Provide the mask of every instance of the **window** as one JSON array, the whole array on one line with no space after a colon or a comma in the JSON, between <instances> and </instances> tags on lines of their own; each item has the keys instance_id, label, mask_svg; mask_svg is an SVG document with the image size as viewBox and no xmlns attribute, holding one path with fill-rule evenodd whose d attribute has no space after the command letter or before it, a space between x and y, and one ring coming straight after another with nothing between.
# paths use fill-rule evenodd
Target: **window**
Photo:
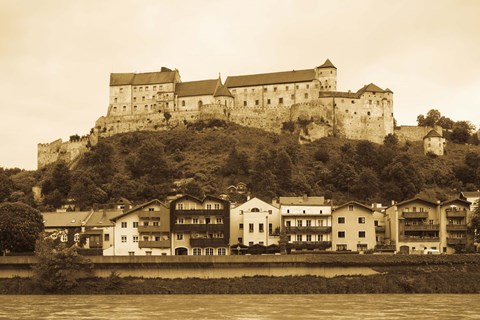
<instances>
[{"instance_id":1,"label":"window","mask_svg":"<svg viewBox=\"0 0 480 320\"><path fill-rule=\"evenodd\" d=\"M264 225L265 224L261 223L259 225L259 232L262 233L264 232Z\"/></svg>"},{"instance_id":2,"label":"window","mask_svg":"<svg viewBox=\"0 0 480 320\"><path fill-rule=\"evenodd\" d=\"M291 242L291 235L287 235L287 242Z\"/></svg>"},{"instance_id":3,"label":"window","mask_svg":"<svg viewBox=\"0 0 480 320\"><path fill-rule=\"evenodd\" d=\"M249 232L252 233L254 232L254 225L255 224L251 223L249 225Z\"/></svg>"},{"instance_id":4,"label":"window","mask_svg":"<svg viewBox=\"0 0 480 320\"><path fill-rule=\"evenodd\" d=\"M308 85L307 83L306 88L309 89L309 84Z\"/></svg>"},{"instance_id":5,"label":"window","mask_svg":"<svg viewBox=\"0 0 480 320\"><path fill-rule=\"evenodd\" d=\"M361 224L365 224L365 217L358 217L358 223Z\"/></svg>"},{"instance_id":6,"label":"window","mask_svg":"<svg viewBox=\"0 0 480 320\"><path fill-rule=\"evenodd\" d=\"M317 238L319 242L323 241L323 235L318 235Z\"/></svg>"},{"instance_id":7,"label":"window","mask_svg":"<svg viewBox=\"0 0 480 320\"><path fill-rule=\"evenodd\" d=\"M366 234L366 232L364 231L359 231L358 233L358 237L361 238L365 238Z\"/></svg>"},{"instance_id":8,"label":"window","mask_svg":"<svg viewBox=\"0 0 480 320\"><path fill-rule=\"evenodd\" d=\"M146 252L146 256L151 256L152 255L152 251L146 251L145 254Z\"/></svg>"},{"instance_id":9,"label":"window","mask_svg":"<svg viewBox=\"0 0 480 320\"><path fill-rule=\"evenodd\" d=\"M238 239L237 237L238 243L243 243L243 238L242 237L238 237Z\"/></svg>"},{"instance_id":10,"label":"window","mask_svg":"<svg viewBox=\"0 0 480 320\"><path fill-rule=\"evenodd\" d=\"M145 101L145 96L142 96L142 101Z\"/></svg>"},{"instance_id":11,"label":"window","mask_svg":"<svg viewBox=\"0 0 480 320\"><path fill-rule=\"evenodd\" d=\"M296 237L296 241L301 242L302 240L302 235L301 234L297 234Z\"/></svg>"},{"instance_id":12,"label":"window","mask_svg":"<svg viewBox=\"0 0 480 320\"><path fill-rule=\"evenodd\" d=\"M345 231L338 231L338 238L345 238Z\"/></svg>"},{"instance_id":13,"label":"window","mask_svg":"<svg viewBox=\"0 0 480 320\"><path fill-rule=\"evenodd\" d=\"M153 86L153 90L156 90L156 86Z\"/></svg>"},{"instance_id":14,"label":"window","mask_svg":"<svg viewBox=\"0 0 480 320\"><path fill-rule=\"evenodd\" d=\"M177 218L177 224L184 224L184 219L182 218Z\"/></svg>"},{"instance_id":15,"label":"window","mask_svg":"<svg viewBox=\"0 0 480 320\"><path fill-rule=\"evenodd\" d=\"M347 245L345 244L337 244L337 251L346 251L347 249Z\"/></svg>"},{"instance_id":16,"label":"window","mask_svg":"<svg viewBox=\"0 0 480 320\"><path fill-rule=\"evenodd\" d=\"M299 85L296 85L296 89L299 89Z\"/></svg>"},{"instance_id":17,"label":"window","mask_svg":"<svg viewBox=\"0 0 480 320\"><path fill-rule=\"evenodd\" d=\"M193 254L194 256L198 256L202 255L202 249L200 248L193 248Z\"/></svg>"},{"instance_id":18,"label":"window","mask_svg":"<svg viewBox=\"0 0 480 320\"><path fill-rule=\"evenodd\" d=\"M260 209L258 208L253 208L252 207L251 212L260 212Z\"/></svg>"},{"instance_id":19,"label":"window","mask_svg":"<svg viewBox=\"0 0 480 320\"><path fill-rule=\"evenodd\" d=\"M122 92L123 92L123 88L120 88L119 91Z\"/></svg>"},{"instance_id":20,"label":"window","mask_svg":"<svg viewBox=\"0 0 480 320\"><path fill-rule=\"evenodd\" d=\"M148 211L151 212L155 211L155 208L151 207L153 208L148 208Z\"/></svg>"},{"instance_id":21,"label":"window","mask_svg":"<svg viewBox=\"0 0 480 320\"><path fill-rule=\"evenodd\" d=\"M211 210L212 209L212 205L211 204L207 204L206 207L207 210Z\"/></svg>"},{"instance_id":22,"label":"window","mask_svg":"<svg viewBox=\"0 0 480 320\"><path fill-rule=\"evenodd\" d=\"M149 241L149 236L144 236L142 237L143 241Z\"/></svg>"},{"instance_id":23,"label":"window","mask_svg":"<svg viewBox=\"0 0 480 320\"><path fill-rule=\"evenodd\" d=\"M370 116L371 114L370 110L369 112L368 110L367 115Z\"/></svg>"},{"instance_id":24,"label":"window","mask_svg":"<svg viewBox=\"0 0 480 320\"><path fill-rule=\"evenodd\" d=\"M253 241L250 241L249 244L249 246L253 246L254 242L253 244Z\"/></svg>"},{"instance_id":25,"label":"window","mask_svg":"<svg viewBox=\"0 0 480 320\"><path fill-rule=\"evenodd\" d=\"M68 234L62 234L60 240L62 242L67 242L68 240Z\"/></svg>"},{"instance_id":26,"label":"window","mask_svg":"<svg viewBox=\"0 0 480 320\"><path fill-rule=\"evenodd\" d=\"M110 235L108 234L104 234L104 241L110 241Z\"/></svg>"},{"instance_id":27,"label":"window","mask_svg":"<svg viewBox=\"0 0 480 320\"><path fill-rule=\"evenodd\" d=\"M243 107L244 105L246 108L247 104L247 101L244 101L243 103Z\"/></svg>"},{"instance_id":28,"label":"window","mask_svg":"<svg viewBox=\"0 0 480 320\"><path fill-rule=\"evenodd\" d=\"M226 249L224 248L218 248L217 251L217 255L226 255Z\"/></svg>"},{"instance_id":29,"label":"window","mask_svg":"<svg viewBox=\"0 0 480 320\"><path fill-rule=\"evenodd\" d=\"M193 218L192 220L192 224L199 224L199 219L197 218Z\"/></svg>"},{"instance_id":30,"label":"window","mask_svg":"<svg viewBox=\"0 0 480 320\"><path fill-rule=\"evenodd\" d=\"M131 251L128 252L129 256L134 256L135 254L135 252Z\"/></svg>"},{"instance_id":31,"label":"window","mask_svg":"<svg viewBox=\"0 0 480 320\"><path fill-rule=\"evenodd\" d=\"M286 221L286 227L289 228L291 227L291 221Z\"/></svg>"},{"instance_id":32,"label":"window","mask_svg":"<svg viewBox=\"0 0 480 320\"><path fill-rule=\"evenodd\" d=\"M184 208L183 203L178 203L177 206L177 210L183 210Z\"/></svg>"},{"instance_id":33,"label":"window","mask_svg":"<svg viewBox=\"0 0 480 320\"><path fill-rule=\"evenodd\" d=\"M292 101L293 100L295 99L295 95L293 93L291 96Z\"/></svg>"},{"instance_id":34,"label":"window","mask_svg":"<svg viewBox=\"0 0 480 320\"><path fill-rule=\"evenodd\" d=\"M153 226L159 226L159 221L153 221Z\"/></svg>"},{"instance_id":35,"label":"window","mask_svg":"<svg viewBox=\"0 0 480 320\"><path fill-rule=\"evenodd\" d=\"M143 226L149 226L149 222L148 221L144 221L143 224Z\"/></svg>"},{"instance_id":36,"label":"window","mask_svg":"<svg viewBox=\"0 0 480 320\"><path fill-rule=\"evenodd\" d=\"M348 207L348 211L354 211L354 206L353 205L349 205Z\"/></svg>"},{"instance_id":37,"label":"window","mask_svg":"<svg viewBox=\"0 0 480 320\"><path fill-rule=\"evenodd\" d=\"M127 222L121 222L121 228L127 228Z\"/></svg>"},{"instance_id":38,"label":"window","mask_svg":"<svg viewBox=\"0 0 480 320\"><path fill-rule=\"evenodd\" d=\"M134 221L136 222L133 222L133 228L138 228L138 222Z\"/></svg>"},{"instance_id":39,"label":"window","mask_svg":"<svg viewBox=\"0 0 480 320\"><path fill-rule=\"evenodd\" d=\"M116 103L118 99L116 98L114 98L114 102Z\"/></svg>"},{"instance_id":40,"label":"window","mask_svg":"<svg viewBox=\"0 0 480 320\"><path fill-rule=\"evenodd\" d=\"M263 88L265 89L262 91L267 92L267 88Z\"/></svg>"},{"instance_id":41,"label":"window","mask_svg":"<svg viewBox=\"0 0 480 320\"><path fill-rule=\"evenodd\" d=\"M338 217L337 222L338 220L338 224L345 224L345 217Z\"/></svg>"},{"instance_id":42,"label":"window","mask_svg":"<svg viewBox=\"0 0 480 320\"><path fill-rule=\"evenodd\" d=\"M267 99L267 104L271 104L271 99Z\"/></svg>"},{"instance_id":43,"label":"window","mask_svg":"<svg viewBox=\"0 0 480 320\"><path fill-rule=\"evenodd\" d=\"M312 236L309 234L307 234L306 237L306 241L310 242L311 240L312 242Z\"/></svg>"},{"instance_id":44,"label":"window","mask_svg":"<svg viewBox=\"0 0 480 320\"><path fill-rule=\"evenodd\" d=\"M255 105L258 106L259 104L259 100L255 100Z\"/></svg>"},{"instance_id":45,"label":"window","mask_svg":"<svg viewBox=\"0 0 480 320\"><path fill-rule=\"evenodd\" d=\"M176 235L176 239L179 240L183 240L183 233L179 233Z\"/></svg>"},{"instance_id":46,"label":"window","mask_svg":"<svg viewBox=\"0 0 480 320\"><path fill-rule=\"evenodd\" d=\"M127 236L126 235L122 235L121 237L121 241L122 243L126 243L127 241Z\"/></svg>"},{"instance_id":47,"label":"window","mask_svg":"<svg viewBox=\"0 0 480 320\"><path fill-rule=\"evenodd\" d=\"M185 100L182 100L181 105L183 107L185 107Z\"/></svg>"},{"instance_id":48,"label":"window","mask_svg":"<svg viewBox=\"0 0 480 320\"><path fill-rule=\"evenodd\" d=\"M298 227L302 227L303 221L301 220L297 220L297 225Z\"/></svg>"},{"instance_id":49,"label":"window","mask_svg":"<svg viewBox=\"0 0 480 320\"><path fill-rule=\"evenodd\" d=\"M206 248L205 251L205 255L214 255L214 251L213 248Z\"/></svg>"},{"instance_id":50,"label":"window","mask_svg":"<svg viewBox=\"0 0 480 320\"><path fill-rule=\"evenodd\" d=\"M214 208L215 210L219 210L220 208L220 204L216 203L215 205L214 203Z\"/></svg>"},{"instance_id":51,"label":"window","mask_svg":"<svg viewBox=\"0 0 480 320\"><path fill-rule=\"evenodd\" d=\"M286 90L288 91L289 90L289 86L286 86L285 89Z\"/></svg>"},{"instance_id":52,"label":"window","mask_svg":"<svg viewBox=\"0 0 480 320\"><path fill-rule=\"evenodd\" d=\"M137 236L133 236L133 242L136 243L139 241L139 237Z\"/></svg>"},{"instance_id":53,"label":"window","mask_svg":"<svg viewBox=\"0 0 480 320\"><path fill-rule=\"evenodd\" d=\"M282 104L283 102L283 98L279 98L279 103Z\"/></svg>"},{"instance_id":54,"label":"window","mask_svg":"<svg viewBox=\"0 0 480 320\"><path fill-rule=\"evenodd\" d=\"M277 87L272 88L274 89L274 93L275 92L277 91Z\"/></svg>"},{"instance_id":55,"label":"window","mask_svg":"<svg viewBox=\"0 0 480 320\"><path fill-rule=\"evenodd\" d=\"M311 222L313 221L309 220L306 220L306 225L307 227L311 227Z\"/></svg>"},{"instance_id":56,"label":"window","mask_svg":"<svg viewBox=\"0 0 480 320\"><path fill-rule=\"evenodd\" d=\"M367 244L357 244L357 251L366 251L367 249Z\"/></svg>"},{"instance_id":57,"label":"window","mask_svg":"<svg viewBox=\"0 0 480 320\"><path fill-rule=\"evenodd\" d=\"M239 225L239 229L242 230L243 230L243 223L240 223Z\"/></svg>"},{"instance_id":58,"label":"window","mask_svg":"<svg viewBox=\"0 0 480 320\"><path fill-rule=\"evenodd\" d=\"M146 85L145 90L148 91L149 89L148 85L147 87Z\"/></svg>"},{"instance_id":59,"label":"window","mask_svg":"<svg viewBox=\"0 0 480 320\"><path fill-rule=\"evenodd\" d=\"M305 99L308 99L308 93L305 93L304 95Z\"/></svg>"},{"instance_id":60,"label":"window","mask_svg":"<svg viewBox=\"0 0 480 320\"><path fill-rule=\"evenodd\" d=\"M223 218L216 218L216 223L219 224L223 224Z\"/></svg>"},{"instance_id":61,"label":"window","mask_svg":"<svg viewBox=\"0 0 480 320\"><path fill-rule=\"evenodd\" d=\"M272 223L269 223L269 234L271 235L273 232L273 228Z\"/></svg>"}]
</instances>

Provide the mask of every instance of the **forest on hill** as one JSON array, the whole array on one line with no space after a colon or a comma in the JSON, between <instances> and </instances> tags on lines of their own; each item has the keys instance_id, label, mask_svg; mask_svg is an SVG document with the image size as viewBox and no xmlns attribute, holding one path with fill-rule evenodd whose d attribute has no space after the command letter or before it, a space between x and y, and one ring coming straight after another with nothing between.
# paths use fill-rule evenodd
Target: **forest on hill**
<instances>
[{"instance_id":1,"label":"forest on hill","mask_svg":"<svg viewBox=\"0 0 480 320\"><path fill-rule=\"evenodd\" d=\"M279 196L322 195L338 204L348 200L356 200L366 204L375 203L389 204L393 200L399 201L416 196L434 200L444 200L458 195L460 191L477 190L480 186L480 147L475 145L458 144L448 141L446 156L424 155L422 142L399 144L395 136L387 136L382 145L366 141L357 141L335 138L326 138L307 144L300 144L296 135L288 133L276 134L217 120L193 123L187 127L166 131L126 133L103 139L84 156L72 171L64 163L56 163L36 171L26 171L18 169L0 169L0 201L21 201L45 211L52 210L68 202L75 204L83 209L89 209L95 204L105 204L122 197L138 203L156 198L163 200L170 194L187 193L201 197L205 194L219 195L226 193L227 186L241 182L247 183L249 194L268 201ZM43 204L34 203L31 190L33 186L42 186ZM232 201L243 201L246 195L238 195Z\"/></svg>"}]
</instances>

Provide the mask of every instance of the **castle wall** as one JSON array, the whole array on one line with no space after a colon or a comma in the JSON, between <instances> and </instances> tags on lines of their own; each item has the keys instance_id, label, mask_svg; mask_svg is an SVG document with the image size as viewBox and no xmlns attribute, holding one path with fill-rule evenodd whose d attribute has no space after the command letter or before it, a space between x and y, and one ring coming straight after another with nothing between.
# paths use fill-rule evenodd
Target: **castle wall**
<instances>
[{"instance_id":1,"label":"castle wall","mask_svg":"<svg viewBox=\"0 0 480 320\"><path fill-rule=\"evenodd\" d=\"M177 100L175 111L197 111L197 113L200 109L200 105L214 104L215 102L215 98L211 95L204 95L200 96L184 97L179 97Z\"/></svg>"},{"instance_id":2,"label":"castle wall","mask_svg":"<svg viewBox=\"0 0 480 320\"><path fill-rule=\"evenodd\" d=\"M83 154L88 151L89 145L92 145L90 141L96 141L96 137L91 139L90 136L86 136L77 141L71 141L63 142L61 138L52 142L53 143L38 144L37 149L38 150L37 157L37 167L41 168L49 164L54 163L58 161L62 161L68 164L71 164Z\"/></svg>"},{"instance_id":3,"label":"castle wall","mask_svg":"<svg viewBox=\"0 0 480 320\"><path fill-rule=\"evenodd\" d=\"M443 134L443 129L439 126L431 127L409 126L401 126L395 128L394 131L395 134L398 138L399 142L405 143L407 141L422 141L425 136L434 128L439 134Z\"/></svg>"}]
</instances>

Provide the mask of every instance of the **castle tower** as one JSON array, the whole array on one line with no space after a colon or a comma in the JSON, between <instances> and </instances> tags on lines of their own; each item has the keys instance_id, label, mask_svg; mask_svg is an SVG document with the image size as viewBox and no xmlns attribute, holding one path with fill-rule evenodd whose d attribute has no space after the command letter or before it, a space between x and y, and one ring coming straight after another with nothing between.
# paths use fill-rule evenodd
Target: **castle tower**
<instances>
[{"instance_id":1,"label":"castle tower","mask_svg":"<svg viewBox=\"0 0 480 320\"><path fill-rule=\"evenodd\" d=\"M432 129L423 139L424 145L424 154L430 153L429 152L439 156L444 155L445 139L445 138L441 136L437 131Z\"/></svg>"},{"instance_id":2,"label":"castle tower","mask_svg":"<svg viewBox=\"0 0 480 320\"><path fill-rule=\"evenodd\" d=\"M219 75L218 81L213 95L217 104L223 105L227 107L233 107L234 101L234 97L231 93L229 89L223 84Z\"/></svg>"},{"instance_id":3,"label":"castle tower","mask_svg":"<svg viewBox=\"0 0 480 320\"><path fill-rule=\"evenodd\" d=\"M319 82L319 87L320 91L336 91L337 79L337 69L328 58L322 65L315 68L315 74L316 78Z\"/></svg>"}]
</instances>

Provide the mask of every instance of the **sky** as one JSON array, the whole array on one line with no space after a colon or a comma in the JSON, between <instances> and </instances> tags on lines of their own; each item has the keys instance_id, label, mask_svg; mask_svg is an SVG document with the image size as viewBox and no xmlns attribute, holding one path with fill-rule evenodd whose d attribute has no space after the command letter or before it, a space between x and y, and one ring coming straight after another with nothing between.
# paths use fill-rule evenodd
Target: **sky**
<instances>
[{"instance_id":1,"label":"sky","mask_svg":"<svg viewBox=\"0 0 480 320\"><path fill-rule=\"evenodd\" d=\"M338 69L337 91L357 90L369 82L394 91L394 115L399 125L415 125L417 116L435 108L454 121L467 120L480 127L480 1L454 0L450 1L436 0L343 0L335 1L307 0L275 1L265 0L227 1L219 0L189 1L137 0L133 1L113 0L0 0L0 167L36 169L38 143L49 143L61 137L65 142L71 135L88 133L98 118L107 113L110 73L159 71L162 66L179 69L182 81L218 78L219 72L223 80L228 76L315 68L329 58Z\"/></svg>"}]
</instances>

